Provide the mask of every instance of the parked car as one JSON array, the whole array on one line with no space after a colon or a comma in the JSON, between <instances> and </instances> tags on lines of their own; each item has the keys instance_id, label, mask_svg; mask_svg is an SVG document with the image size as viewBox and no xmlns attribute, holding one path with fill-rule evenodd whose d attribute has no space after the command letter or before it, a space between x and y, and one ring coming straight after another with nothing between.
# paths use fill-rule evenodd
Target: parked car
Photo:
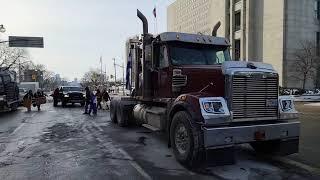
<instances>
[{"instance_id":1,"label":"parked car","mask_svg":"<svg viewBox=\"0 0 320 180\"><path fill-rule=\"evenodd\" d=\"M27 93L27 89L25 88L19 88L19 105L21 106L23 103L23 98L26 94Z\"/></svg>"}]
</instances>

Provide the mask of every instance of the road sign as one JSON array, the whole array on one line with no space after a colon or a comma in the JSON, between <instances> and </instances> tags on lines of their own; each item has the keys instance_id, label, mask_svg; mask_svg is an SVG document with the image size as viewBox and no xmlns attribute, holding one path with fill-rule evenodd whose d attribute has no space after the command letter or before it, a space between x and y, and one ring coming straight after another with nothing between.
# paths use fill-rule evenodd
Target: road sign
<instances>
[{"instance_id":1,"label":"road sign","mask_svg":"<svg viewBox=\"0 0 320 180\"><path fill-rule=\"evenodd\" d=\"M23 47L40 48L44 48L44 46L43 37L32 37L14 36L9 36L9 47Z\"/></svg>"}]
</instances>

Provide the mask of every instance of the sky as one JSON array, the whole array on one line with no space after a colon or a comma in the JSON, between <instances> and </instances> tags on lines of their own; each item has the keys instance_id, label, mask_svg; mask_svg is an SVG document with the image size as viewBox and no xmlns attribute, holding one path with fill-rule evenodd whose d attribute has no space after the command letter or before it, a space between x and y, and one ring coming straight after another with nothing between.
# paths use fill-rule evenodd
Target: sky
<instances>
[{"instance_id":1,"label":"sky","mask_svg":"<svg viewBox=\"0 0 320 180\"><path fill-rule=\"evenodd\" d=\"M81 79L84 73L95 68L100 68L99 56L102 56L103 66L107 68L107 75L114 74L113 62L112 58L116 58L116 63L121 64L125 61L125 42L128 37L142 33L142 24L136 15L136 9L139 9L147 18L149 22L149 32L154 33L158 33L166 31L167 24L166 13L167 6L171 4L175 0L0 0L1 7L0 14L0 23L5 26L6 32L0 34L0 39L4 40L11 36L39 36L44 38L44 49L28 48L31 60L37 63L45 64L49 70L53 71L70 80L76 78ZM155 21L152 12L155 6L157 10L157 21ZM118 77L122 75L122 70L118 68L117 73ZM157 29L155 29L155 22L157 22Z\"/></svg>"}]
</instances>

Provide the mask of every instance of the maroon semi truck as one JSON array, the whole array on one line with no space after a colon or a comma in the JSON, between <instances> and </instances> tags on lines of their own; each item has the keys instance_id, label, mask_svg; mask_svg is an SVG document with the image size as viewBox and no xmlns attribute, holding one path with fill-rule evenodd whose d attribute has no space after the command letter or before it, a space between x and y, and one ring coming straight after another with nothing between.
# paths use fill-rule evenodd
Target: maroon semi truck
<instances>
[{"instance_id":1,"label":"maroon semi truck","mask_svg":"<svg viewBox=\"0 0 320 180\"><path fill-rule=\"evenodd\" d=\"M297 120L298 114L294 107L293 100L289 97L279 95L279 76L271 65L258 62L236 61L231 61L229 50L230 45L227 39L215 36L219 24L213 28L212 36L171 32L167 32L154 36L148 33L148 25L147 20L141 12L137 11L138 16L143 22L143 33L140 39L129 41L130 60L132 67L131 71L133 88L131 96L125 97L115 97L111 102L110 116L113 122L123 126L133 123L166 133L168 138L168 144L172 149L177 160L184 165L191 167L207 162L215 165L230 164L234 162L234 145L248 143L258 152L279 155L286 155L298 152L300 124Z\"/></svg>"}]
</instances>

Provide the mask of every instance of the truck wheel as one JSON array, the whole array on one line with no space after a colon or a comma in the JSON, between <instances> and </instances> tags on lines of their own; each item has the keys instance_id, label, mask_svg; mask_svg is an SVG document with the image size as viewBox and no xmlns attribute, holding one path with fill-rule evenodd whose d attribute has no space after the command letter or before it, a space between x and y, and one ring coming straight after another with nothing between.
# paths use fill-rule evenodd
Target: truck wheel
<instances>
[{"instance_id":1,"label":"truck wheel","mask_svg":"<svg viewBox=\"0 0 320 180\"><path fill-rule=\"evenodd\" d=\"M117 112L116 114L117 109L117 105L116 100L115 102L114 100L110 102L110 116L111 120L113 123L117 123L117 114L116 116Z\"/></svg>"},{"instance_id":2,"label":"truck wheel","mask_svg":"<svg viewBox=\"0 0 320 180\"><path fill-rule=\"evenodd\" d=\"M124 127L128 125L128 115L126 114L124 105L120 102L119 103L117 107L117 110L116 115L118 124L120 127Z\"/></svg>"},{"instance_id":3,"label":"truck wheel","mask_svg":"<svg viewBox=\"0 0 320 180\"><path fill-rule=\"evenodd\" d=\"M18 107L18 103L15 103L11 105L11 111L16 111Z\"/></svg>"},{"instance_id":4,"label":"truck wheel","mask_svg":"<svg viewBox=\"0 0 320 180\"><path fill-rule=\"evenodd\" d=\"M174 115L170 129L170 136L171 146L173 149L174 154L176 158L180 163L189 167L196 167L200 163L203 153L202 149L203 145L203 142L201 138L201 132L200 128L198 128L191 124L191 116L187 112L181 111Z\"/></svg>"}]
</instances>

